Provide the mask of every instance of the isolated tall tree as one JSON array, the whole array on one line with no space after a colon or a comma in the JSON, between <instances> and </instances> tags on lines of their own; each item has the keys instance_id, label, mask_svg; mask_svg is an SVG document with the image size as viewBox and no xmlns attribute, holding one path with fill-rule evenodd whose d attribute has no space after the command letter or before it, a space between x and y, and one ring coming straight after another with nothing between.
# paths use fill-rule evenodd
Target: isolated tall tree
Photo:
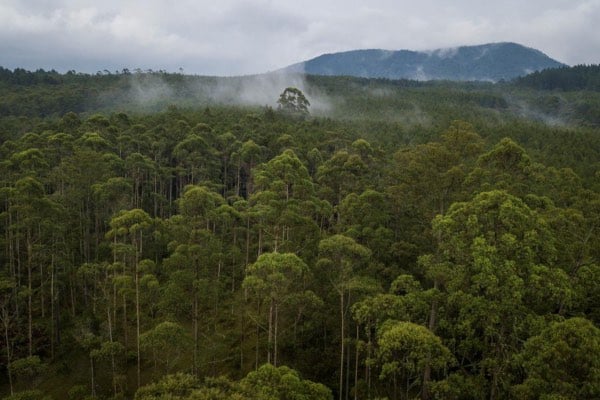
<instances>
[{"instance_id":1,"label":"isolated tall tree","mask_svg":"<svg viewBox=\"0 0 600 400\"><path fill-rule=\"evenodd\" d=\"M293 87L287 87L281 94L277 102L278 104L278 109L283 112L290 115L303 116L307 116L309 113L309 109L310 103L307 99L302 91L297 88Z\"/></svg>"}]
</instances>

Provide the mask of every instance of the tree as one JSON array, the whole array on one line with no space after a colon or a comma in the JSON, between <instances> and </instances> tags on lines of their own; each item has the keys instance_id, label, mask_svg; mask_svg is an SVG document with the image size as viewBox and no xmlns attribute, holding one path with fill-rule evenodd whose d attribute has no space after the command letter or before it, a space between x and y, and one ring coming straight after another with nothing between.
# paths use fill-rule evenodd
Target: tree
<instances>
[{"instance_id":1,"label":"tree","mask_svg":"<svg viewBox=\"0 0 600 400\"><path fill-rule=\"evenodd\" d=\"M297 252L302 250L313 253L318 234L318 228L315 222L311 219L317 206L318 200L315 195L313 183L306 168L292 150L286 150L281 154L275 157L268 162L260 165L255 170L255 181L257 192L252 195L250 201L262 224L259 234L259 254L264 247L269 247L276 252L281 250Z\"/></svg>"},{"instance_id":2,"label":"tree","mask_svg":"<svg viewBox=\"0 0 600 400\"><path fill-rule=\"evenodd\" d=\"M433 222L433 232L439 239L437 254L423 259L423 265L430 269L427 275L446 274L445 279L439 279L440 285L448 296L443 315L445 335L460 343L455 350L457 359L471 361L473 373L483 378L489 376L487 389L491 400L499 398L508 389L510 360L520 344L527 336L528 326L535 317L540 303L547 301L546 287L553 279L552 286L559 288L554 299L554 310L558 310L563 299L568 293L568 282L564 273L553 266L555 256L554 237L545 219L518 198L499 190L477 194L470 202L453 203L446 215L436 217ZM473 359L480 359L473 364Z\"/></svg>"},{"instance_id":3,"label":"tree","mask_svg":"<svg viewBox=\"0 0 600 400\"><path fill-rule=\"evenodd\" d=\"M152 219L144 210L138 209L123 210L110 220L110 224L111 230L106 234L107 238L114 240L113 244L114 260L120 254L132 270L134 278L135 286L136 322L137 362L137 377L138 387L140 386L141 376L140 333L140 320L141 316L140 305L140 263L144 250L144 233L148 230L152 223ZM117 243L119 237L123 237L123 243Z\"/></svg>"},{"instance_id":4,"label":"tree","mask_svg":"<svg viewBox=\"0 0 600 400\"><path fill-rule=\"evenodd\" d=\"M185 329L178 324L173 322L166 321L157 325L152 329L144 333L140 337L140 344L142 349L147 350L151 352L155 367L159 362L164 365L165 372L169 373L174 363L176 363L185 351L191 341L185 331Z\"/></svg>"},{"instance_id":5,"label":"tree","mask_svg":"<svg viewBox=\"0 0 600 400\"><path fill-rule=\"evenodd\" d=\"M344 340L345 336L346 316L348 305L348 297L351 290L356 289L363 286L363 282L359 279L356 273L359 266L366 263L371 254L369 249L355 242L352 238L342 235L335 235L321 240L319 247L319 259L317 265L320 270L319 275L326 276L335 292L339 297L340 327L340 360L339 383L339 400L343 398L345 346Z\"/></svg>"},{"instance_id":6,"label":"tree","mask_svg":"<svg viewBox=\"0 0 600 400\"><path fill-rule=\"evenodd\" d=\"M17 382L21 381L26 383L27 387L31 385L35 378L42 374L48 367L40 360L39 356L31 356L25 358L14 360L10 365L12 375L16 378Z\"/></svg>"},{"instance_id":7,"label":"tree","mask_svg":"<svg viewBox=\"0 0 600 400\"><path fill-rule=\"evenodd\" d=\"M308 115L309 113L308 107L310 106L310 103L302 92L298 89L294 87L287 87L281 94L278 101L278 110L290 115L294 115L304 117Z\"/></svg>"},{"instance_id":8,"label":"tree","mask_svg":"<svg viewBox=\"0 0 600 400\"><path fill-rule=\"evenodd\" d=\"M297 371L285 366L279 367L275 367L269 364L265 364L256 371L249 373L240 383L242 391L261 400L283 400L287 399L306 400L331 400L332 396L331 391L323 385L309 380L302 379Z\"/></svg>"},{"instance_id":9,"label":"tree","mask_svg":"<svg viewBox=\"0 0 600 400\"><path fill-rule=\"evenodd\" d=\"M523 383L514 387L517 398L525 400L534 399L591 399L600 397L600 330L589 321L582 318L572 318L567 320L553 323L539 334L528 339L524 346L523 351L516 357L525 372L526 377Z\"/></svg>"},{"instance_id":10,"label":"tree","mask_svg":"<svg viewBox=\"0 0 600 400\"><path fill-rule=\"evenodd\" d=\"M426 383L421 381L425 369L441 370L447 367L453 360L450 350L443 345L441 339L423 326L409 322L387 321L378 332L378 340L377 359L381 366L380 379L392 379L394 387L394 399L397 399L396 387L398 381L404 390L400 397L404 399L409 399L411 393L416 386ZM421 387L420 392L425 388Z\"/></svg>"},{"instance_id":11,"label":"tree","mask_svg":"<svg viewBox=\"0 0 600 400\"><path fill-rule=\"evenodd\" d=\"M268 351L267 362L277 366L278 356L277 349L279 325L279 309L286 297L290 297L297 291L302 289L301 279L308 269L306 265L299 257L292 253L263 253L255 263L247 267L247 275L242 285L261 300L267 302L269 307L268 318Z\"/></svg>"}]
</instances>

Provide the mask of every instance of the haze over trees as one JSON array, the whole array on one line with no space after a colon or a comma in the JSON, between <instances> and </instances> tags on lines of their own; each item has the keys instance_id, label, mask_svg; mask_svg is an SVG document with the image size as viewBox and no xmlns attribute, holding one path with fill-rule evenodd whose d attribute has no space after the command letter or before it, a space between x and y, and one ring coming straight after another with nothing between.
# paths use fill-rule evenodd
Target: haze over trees
<instances>
[{"instance_id":1,"label":"haze over trees","mask_svg":"<svg viewBox=\"0 0 600 400\"><path fill-rule=\"evenodd\" d=\"M509 84L394 81L336 77L306 77L307 91L289 87L272 98L281 107L237 105L191 93L188 84L218 85L207 78L157 72L83 74L0 70L0 114L0 392L8 399L85 398L178 399L579 399L600 397L600 246L600 139L594 105L598 100L596 92L532 87L544 73ZM131 77L142 80L160 76L173 91L144 104L126 102ZM329 101L327 115L315 105ZM581 75L580 67L559 73Z\"/></svg>"}]
</instances>

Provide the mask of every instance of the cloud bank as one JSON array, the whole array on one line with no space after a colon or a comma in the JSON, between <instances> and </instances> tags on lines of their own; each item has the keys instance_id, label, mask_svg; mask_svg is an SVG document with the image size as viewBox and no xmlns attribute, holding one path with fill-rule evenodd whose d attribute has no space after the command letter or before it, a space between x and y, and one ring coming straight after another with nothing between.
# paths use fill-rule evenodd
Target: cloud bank
<instances>
[{"instance_id":1,"label":"cloud bank","mask_svg":"<svg viewBox=\"0 0 600 400\"><path fill-rule=\"evenodd\" d=\"M182 68L187 73L223 76L260 73L277 69L324 53L364 48L427 50L502 41L513 41L542 50L550 56L568 64L600 63L600 39L595 26L600 19L600 0L532 0L528 2L512 0L491 3L472 0L443 1L439 0L404 1L374 0L368 2L335 0L327 1L222 0L218 2L183 0L175 3L163 0L132 1L106 0L102 2L86 0L3 0L0 4L0 65L10 68L74 70L91 73L106 69L113 71L125 68L135 68L176 71Z\"/></svg>"}]
</instances>

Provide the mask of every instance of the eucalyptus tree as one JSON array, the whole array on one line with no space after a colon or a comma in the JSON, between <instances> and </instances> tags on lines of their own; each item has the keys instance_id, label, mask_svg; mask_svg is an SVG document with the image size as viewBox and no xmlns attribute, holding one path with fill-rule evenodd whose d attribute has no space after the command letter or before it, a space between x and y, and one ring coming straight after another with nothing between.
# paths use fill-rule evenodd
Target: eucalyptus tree
<instances>
[{"instance_id":1,"label":"eucalyptus tree","mask_svg":"<svg viewBox=\"0 0 600 400\"><path fill-rule=\"evenodd\" d=\"M528 339L525 343L522 351L516 357L518 365L523 369L525 376L523 383L513 386L514 396L519 399L532 399L553 398L570 399L597 398L600 394L600 330L591 322L583 318L573 318L562 321L553 322L538 334Z\"/></svg>"},{"instance_id":2,"label":"eucalyptus tree","mask_svg":"<svg viewBox=\"0 0 600 400\"><path fill-rule=\"evenodd\" d=\"M308 273L308 267L299 257L292 253L280 253L275 252L261 254L255 263L248 266L243 284L243 287L249 291L250 298L256 297L260 308L260 303L266 303L268 308L267 327L267 362L277 367L278 361L278 338L280 319L280 309L298 292L303 292L303 286L302 278ZM258 367L258 359L255 363Z\"/></svg>"},{"instance_id":3,"label":"eucalyptus tree","mask_svg":"<svg viewBox=\"0 0 600 400\"><path fill-rule=\"evenodd\" d=\"M172 276L174 271L180 271L191 278L191 289L192 308L193 351L194 371L196 373L199 363L200 326L201 310L202 306L201 301L202 295L211 294L216 308L219 287L220 269L222 254L222 243L219 237L214 233L219 217L218 208L226 203L221 195L204 186L188 186L178 202L180 214L171 218L168 224L171 228L173 241L170 245L173 249L169 257L164 260L165 265L169 268ZM210 299L206 297L203 303L205 308Z\"/></svg>"},{"instance_id":4,"label":"eucalyptus tree","mask_svg":"<svg viewBox=\"0 0 600 400\"><path fill-rule=\"evenodd\" d=\"M428 383L422 380L425 369L443 370L454 361L450 350L443 344L441 339L423 326L409 322L394 321L390 320L383 324L378 332L377 362L380 366L380 379L393 382L392 399L409 399L414 398L412 394L417 390L422 394L425 390L424 385ZM398 386L403 390L399 391Z\"/></svg>"},{"instance_id":5,"label":"eucalyptus tree","mask_svg":"<svg viewBox=\"0 0 600 400\"><path fill-rule=\"evenodd\" d=\"M339 301L340 354L339 385L339 399L343 399L344 387L344 363L346 355L345 346L347 312L350 293L354 290L362 289L370 284L361 280L358 273L367 262L371 255L371 250L355 242L352 238L339 234L322 239L319 244L319 258L317 264L318 271L315 275L323 276L328 282L330 287L338 297Z\"/></svg>"},{"instance_id":6,"label":"eucalyptus tree","mask_svg":"<svg viewBox=\"0 0 600 400\"><path fill-rule=\"evenodd\" d=\"M33 177L26 177L17 181L11 194L10 206L8 213L14 216L13 224L7 228L12 230L15 242L16 270L16 284L21 285L21 265L26 268L26 290L28 323L27 322L28 352L29 356L33 356L35 350L33 338L34 292L34 272L39 272L40 279L39 287L41 314L44 315L44 281L45 275L43 269L50 255L45 251L51 242L52 237L51 232L53 225L61 213L61 207L46 196L43 184Z\"/></svg>"},{"instance_id":7,"label":"eucalyptus tree","mask_svg":"<svg viewBox=\"0 0 600 400\"><path fill-rule=\"evenodd\" d=\"M106 234L107 238L113 240L113 250L115 254L115 258L121 256L124 263L130 269L134 279L135 289L136 323L136 340L137 362L137 383L139 388L141 380L141 364L140 341L141 314L140 305L140 266L144 253L144 240L148 233L152 225L152 219L146 212L140 209L134 209L130 210L123 210L113 217L110 222L111 230Z\"/></svg>"},{"instance_id":8,"label":"eucalyptus tree","mask_svg":"<svg viewBox=\"0 0 600 400\"><path fill-rule=\"evenodd\" d=\"M268 162L257 167L255 173L256 191L250 199L250 203L259 216L261 224L259 235L259 255L263 248L271 249L276 252L280 250L298 252L307 251L311 254L318 236L318 227L313 219L318 201L315 195L314 186L306 168L293 151L288 149Z\"/></svg>"},{"instance_id":9,"label":"eucalyptus tree","mask_svg":"<svg viewBox=\"0 0 600 400\"><path fill-rule=\"evenodd\" d=\"M188 349L190 343L190 339L185 329L181 325L169 321L165 321L158 324L153 328L143 333L140 338L142 349L151 352L155 370L160 362L164 367L164 373L171 373L173 367L182 357Z\"/></svg>"},{"instance_id":10,"label":"eucalyptus tree","mask_svg":"<svg viewBox=\"0 0 600 400\"><path fill-rule=\"evenodd\" d=\"M281 94L277 102L278 104L278 110L290 115L296 116L300 116L304 117L308 115L309 111L310 103L302 91L297 88L293 87L287 87Z\"/></svg>"},{"instance_id":11,"label":"eucalyptus tree","mask_svg":"<svg viewBox=\"0 0 600 400\"><path fill-rule=\"evenodd\" d=\"M439 237L438 261L428 265L438 273L443 270L446 277L441 288L448 296L439 325L439 335L450 338L454 344L452 349L459 360L478 360L469 368L475 375L491 377L487 385L488 395L491 400L496 399L505 394L510 380L509 369L511 357L518 351L523 340L528 337L529 325L536 321L538 311L546 300L546 287L553 279L558 288L550 306L556 313L569 292L570 284L566 275L558 268L554 267L556 240L545 219L519 199L503 191L493 191L479 193L471 201L453 204L445 215L436 217L433 223L434 233Z\"/></svg>"},{"instance_id":12,"label":"eucalyptus tree","mask_svg":"<svg viewBox=\"0 0 600 400\"><path fill-rule=\"evenodd\" d=\"M436 240L432 235L430 222L437 214L444 214L453 202L467 200L469 195L465 180L472 169L478 156L483 150L483 141L470 124L456 120L441 137L440 141L431 142L401 149L394 154L394 159L390 173L391 182L386 191L389 197L392 214L391 224L397 238L394 248L397 256L407 263L414 263L418 255L432 250Z\"/></svg>"}]
</instances>

